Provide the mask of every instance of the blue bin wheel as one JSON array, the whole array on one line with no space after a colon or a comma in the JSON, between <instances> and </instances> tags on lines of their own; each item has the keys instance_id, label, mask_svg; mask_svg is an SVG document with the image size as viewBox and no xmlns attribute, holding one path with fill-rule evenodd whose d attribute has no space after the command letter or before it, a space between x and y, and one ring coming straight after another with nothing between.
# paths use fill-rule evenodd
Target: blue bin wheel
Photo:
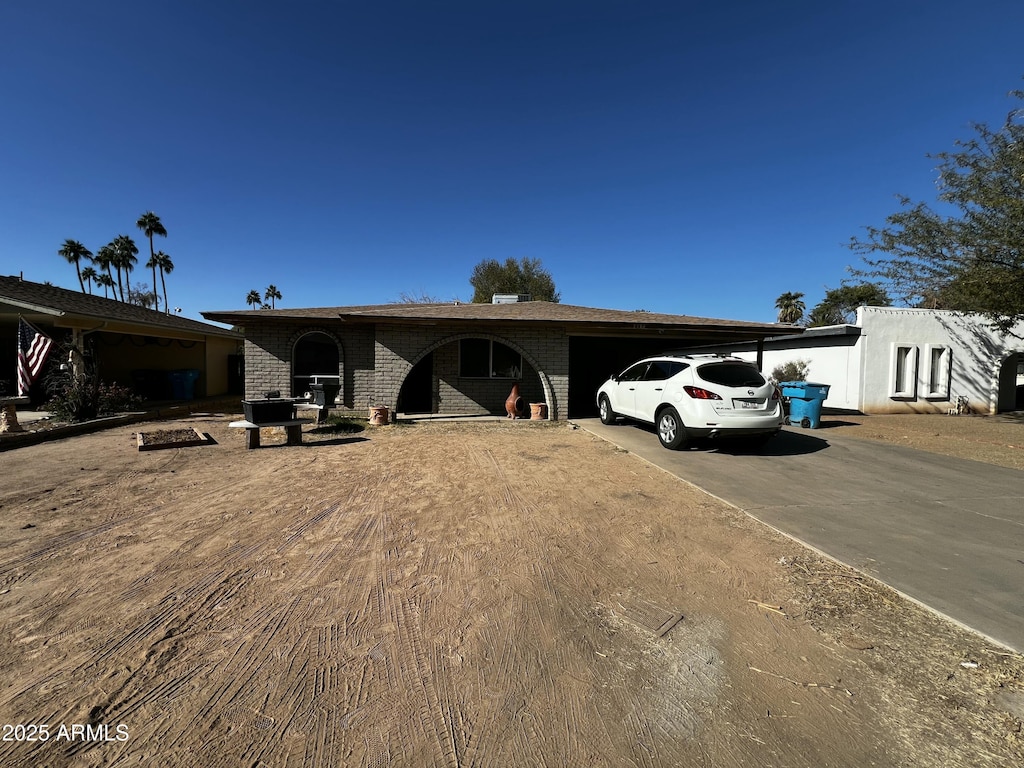
<instances>
[{"instance_id":1,"label":"blue bin wheel","mask_svg":"<svg viewBox=\"0 0 1024 768\"><path fill-rule=\"evenodd\" d=\"M811 427L811 420L806 417L801 420L800 425L802 427L806 429Z\"/></svg>"}]
</instances>

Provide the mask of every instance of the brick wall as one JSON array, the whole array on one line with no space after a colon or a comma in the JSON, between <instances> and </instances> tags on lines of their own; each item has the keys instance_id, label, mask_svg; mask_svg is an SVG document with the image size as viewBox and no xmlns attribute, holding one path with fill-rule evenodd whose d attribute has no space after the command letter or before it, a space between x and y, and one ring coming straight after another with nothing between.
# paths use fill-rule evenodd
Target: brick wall
<instances>
[{"instance_id":1,"label":"brick wall","mask_svg":"<svg viewBox=\"0 0 1024 768\"><path fill-rule=\"evenodd\" d=\"M551 419L564 418L568 394L568 337L560 332L511 326L489 327L487 332L467 332L463 326L411 326L392 324L379 324L376 331L375 354L377 365L376 404L394 408L401 384L411 367L430 351L435 353L435 375L437 379L438 408L444 413L477 412L483 411L504 413L504 401L512 388L509 380L466 379L458 376L458 339L463 338L486 338L499 341L524 354L524 374L521 394L527 402L547 402Z\"/></svg>"},{"instance_id":2,"label":"brick wall","mask_svg":"<svg viewBox=\"0 0 1024 768\"><path fill-rule=\"evenodd\" d=\"M338 403L350 407L363 408L367 402L358 396L373 380L373 327L346 329L344 340L336 329L323 325L316 326L284 323L255 323L245 329L245 398L262 398L267 391L279 391L283 397L292 395L292 357L296 342L307 333L320 332L332 337L339 344L339 367L337 374L340 378L342 389L338 396Z\"/></svg>"},{"instance_id":3,"label":"brick wall","mask_svg":"<svg viewBox=\"0 0 1024 768\"><path fill-rule=\"evenodd\" d=\"M505 402L510 393L514 382L509 379L480 379L459 377L459 341L453 341L437 349L433 352L435 388L437 411L441 413L465 413L482 412L500 414L505 414ZM519 380L520 394L524 401L527 414L530 402L545 402L543 384L536 370L524 358L522 374Z\"/></svg>"},{"instance_id":4,"label":"brick wall","mask_svg":"<svg viewBox=\"0 0 1024 768\"><path fill-rule=\"evenodd\" d=\"M294 332L294 327L285 325L277 324L254 323L245 328L244 354L245 358L245 398L250 399L262 398L267 391L280 391L283 396L290 393L290 351L288 341Z\"/></svg>"},{"instance_id":5,"label":"brick wall","mask_svg":"<svg viewBox=\"0 0 1024 768\"><path fill-rule=\"evenodd\" d=\"M525 402L547 402L551 419L565 418L568 399L568 337L559 331L519 328L514 325L490 328L486 333L467 332L464 326L379 324L375 326L344 326L337 324L252 323L245 331L245 394L247 398L259 398L269 391L278 390L284 397L291 394L291 361L295 343L306 333L318 330L334 337L339 343L339 375L343 384L338 403L359 412L371 405L384 405L394 410L401 385L413 364L430 352L434 352L436 406L444 413L504 412L504 402L511 389L511 380L462 379L458 374L458 338L486 338L498 341L522 353L524 362L520 391Z\"/></svg>"}]
</instances>

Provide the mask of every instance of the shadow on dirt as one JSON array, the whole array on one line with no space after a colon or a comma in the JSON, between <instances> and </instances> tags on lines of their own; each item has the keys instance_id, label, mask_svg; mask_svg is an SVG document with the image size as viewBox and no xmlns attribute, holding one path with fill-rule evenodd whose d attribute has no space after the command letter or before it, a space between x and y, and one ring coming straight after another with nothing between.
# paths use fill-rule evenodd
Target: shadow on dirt
<instances>
[{"instance_id":1,"label":"shadow on dirt","mask_svg":"<svg viewBox=\"0 0 1024 768\"><path fill-rule=\"evenodd\" d=\"M302 447L324 447L353 444L364 442L369 442L369 438L365 437L339 437L331 439L308 439L303 441Z\"/></svg>"},{"instance_id":2,"label":"shadow on dirt","mask_svg":"<svg viewBox=\"0 0 1024 768\"><path fill-rule=\"evenodd\" d=\"M346 437L331 439L309 439L308 433L304 433L302 443L295 445L290 445L285 442L273 443L264 443L260 446L260 450L282 448L320 448L352 444L364 442L368 442L370 438L362 437Z\"/></svg>"}]
</instances>

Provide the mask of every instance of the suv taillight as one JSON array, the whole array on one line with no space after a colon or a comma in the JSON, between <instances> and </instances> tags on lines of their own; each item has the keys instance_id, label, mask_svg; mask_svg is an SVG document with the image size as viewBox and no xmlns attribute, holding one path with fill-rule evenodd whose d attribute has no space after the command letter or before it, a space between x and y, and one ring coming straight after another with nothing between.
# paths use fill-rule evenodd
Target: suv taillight
<instances>
[{"instance_id":1,"label":"suv taillight","mask_svg":"<svg viewBox=\"0 0 1024 768\"><path fill-rule=\"evenodd\" d=\"M683 388L686 393L695 399L708 400L723 400L718 394L709 391L705 389L693 386L684 386Z\"/></svg>"}]
</instances>

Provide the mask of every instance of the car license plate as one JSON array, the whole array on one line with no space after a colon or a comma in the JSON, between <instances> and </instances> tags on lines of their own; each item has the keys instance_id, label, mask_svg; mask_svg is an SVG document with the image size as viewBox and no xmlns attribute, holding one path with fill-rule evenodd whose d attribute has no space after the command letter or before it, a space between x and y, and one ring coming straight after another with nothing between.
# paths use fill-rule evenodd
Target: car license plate
<instances>
[{"instance_id":1,"label":"car license plate","mask_svg":"<svg viewBox=\"0 0 1024 768\"><path fill-rule=\"evenodd\" d=\"M761 409L761 401L742 400L734 400L734 408L741 409Z\"/></svg>"}]
</instances>

